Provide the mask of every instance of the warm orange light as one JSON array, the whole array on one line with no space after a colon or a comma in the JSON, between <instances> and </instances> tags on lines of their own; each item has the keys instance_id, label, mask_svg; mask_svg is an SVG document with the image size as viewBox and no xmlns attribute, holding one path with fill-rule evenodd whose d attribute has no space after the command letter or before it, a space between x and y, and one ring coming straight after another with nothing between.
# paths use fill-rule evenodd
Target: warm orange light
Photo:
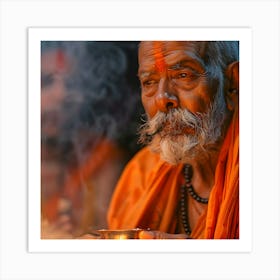
<instances>
[{"instance_id":1,"label":"warm orange light","mask_svg":"<svg viewBox=\"0 0 280 280\"><path fill-rule=\"evenodd\" d=\"M117 235L115 239L128 239L128 235L126 234L120 234L118 237Z\"/></svg>"}]
</instances>

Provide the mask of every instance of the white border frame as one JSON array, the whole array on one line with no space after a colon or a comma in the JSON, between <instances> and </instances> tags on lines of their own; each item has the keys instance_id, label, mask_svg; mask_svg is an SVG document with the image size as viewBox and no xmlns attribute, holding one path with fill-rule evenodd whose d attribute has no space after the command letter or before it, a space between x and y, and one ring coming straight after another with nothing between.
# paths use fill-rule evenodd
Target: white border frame
<instances>
[{"instance_id":1,"label":"white border frame","mask_svg":"<svg viewBox=\"0 0 280 280\"><path fill-rule=\"evenodd\" d=\"M252 31L248 28L189 28L183 27L167 28L106 28L28 28L28 62L29 96L28 100L29 108L29 162L28 166L29 178L29 252L250 252L252 247L252 145L252 66L251 55L252 51L251 38ZM128 41L157 40L221 40L235 40L240 42L240 240L235 240L126 240L122 241L118 240L40 240L40 133L40 43L45 40L58 41L103 41L124 40Z\"/></svg>"},{"instance_id":2,"label":"white border frame","mask_svg":"<svg viewBox=\"0 0 280 280\"><path fill-rule=\"evenodd\" d=\"M122 0L55 0L0 0L0 7L0 114L1 144L0 159L0 280L26 279L31 280L53 280L63 279L67 280L118 279L122 280L143 279L173 280L192 279L209 279L216 280L235 279L273 280L280 279L279 265L280 261L280 209L279 168L280 86L279 82L280 70L279 63L280 35L280 4L278 0L162 0ZM27 118L28 105L27 100L27 27L53 27L62 26L66 27L119 26L156 26L220 27L248 27L252 28L253 92L253 143L253 241L251 253L186 253L164 254L141 253L113 254L77 253L73 254L41 253L29 253L27 246L27 207L28 203L27 192L27 133L28 129Z\"/></svg>"}]
</instances>

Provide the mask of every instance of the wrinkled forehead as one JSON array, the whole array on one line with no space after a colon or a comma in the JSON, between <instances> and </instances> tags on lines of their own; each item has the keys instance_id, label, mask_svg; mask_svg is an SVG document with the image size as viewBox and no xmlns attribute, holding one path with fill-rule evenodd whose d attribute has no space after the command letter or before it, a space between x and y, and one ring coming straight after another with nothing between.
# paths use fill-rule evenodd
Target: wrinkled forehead
<instances>
[{"instance_id":1,"label":"wrinkled forehead","mask_svg":"<svg viewBox=\"0 0 280 280\"><path fill-rule=\"evenodd\" d=\"M180 50L186 48L184 49L195 51L199 53L202 52L205 47L206 42L204 41L141 41L139 47L139 54L144 52L160 51L165 52L163 51L174 50Z\"/></svg>"},{"instance_id":2,"label":"wrinkled forehead","mask_svg":"<svg viewBox=\"0 0 280 280\"><path fill-rule=\"evenodd\" d=\"M140 68L148 64L154 63L158 68L164 67L163 64L166 64L166 61L174 62L181 57L187 57L191 59L197 60L202 62L202 58L204 55L206 47L206 42L200 41L142 41L139 46L139 51L138 55L139 63Z\"/></svg>"}]
</instances>

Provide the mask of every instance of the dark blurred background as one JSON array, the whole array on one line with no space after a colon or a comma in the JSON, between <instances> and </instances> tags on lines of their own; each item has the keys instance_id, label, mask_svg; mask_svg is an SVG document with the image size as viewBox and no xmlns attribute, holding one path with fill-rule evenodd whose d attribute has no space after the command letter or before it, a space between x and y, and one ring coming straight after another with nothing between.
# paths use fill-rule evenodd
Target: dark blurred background
<instances>
[{"instance_id":1,"label":"dark blurred background","mask_svg":"<svg viewBox=\"0 0 280 280\"><path fill-rule=\"evenodd\" d=\"M64 230L76 236L85 232L91 228L98 229L107 227L106 214L110 199L116 183L126 163L140 148L137 143L137 130L140 122L140 118L144 111L140 100L140 87L137 76L137 51L139 42L116 41L112 42L88 41L41 41L41 48L41 212L42 220L60 227Z\"/></svg>"}]
</instances>

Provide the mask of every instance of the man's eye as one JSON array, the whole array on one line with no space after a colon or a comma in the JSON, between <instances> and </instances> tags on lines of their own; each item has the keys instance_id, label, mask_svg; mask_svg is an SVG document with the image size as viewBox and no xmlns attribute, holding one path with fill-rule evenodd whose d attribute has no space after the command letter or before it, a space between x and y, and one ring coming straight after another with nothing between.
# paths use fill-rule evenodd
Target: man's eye
<instances>
[{"instance_id":1,"label":"man's eye","mask_svg":"<svg viewBox=\"0 0 280 280\"><path fill-rule=\"evenodd\" d=\"M189 76L189 74L185 73L181 73L177 76L180 78L185 78Z\"/></svg>"},{"instance_id":2,"label":"man's eye","mask_svg":"<svg viewBox=\"0 0 280 280\"><path fill-rule=\"evenodd\" d=\"M143 81L142 83L144 87L150 87L156 84L157 82L154 80L145 80L147 81Z\"/></svg>"},{"instance_id":3,"label":"man's eye","mask_svg":"<svg viewBox=\"0 0 280 280\"><path fill-rule=\"evenodd\" d=\"M185 71L187 72L182 72L177 74L175 77L177 79L186 79L191 80L196 78L197 76L194 72L190 71Z\"/></svg>"}]
</instances>

